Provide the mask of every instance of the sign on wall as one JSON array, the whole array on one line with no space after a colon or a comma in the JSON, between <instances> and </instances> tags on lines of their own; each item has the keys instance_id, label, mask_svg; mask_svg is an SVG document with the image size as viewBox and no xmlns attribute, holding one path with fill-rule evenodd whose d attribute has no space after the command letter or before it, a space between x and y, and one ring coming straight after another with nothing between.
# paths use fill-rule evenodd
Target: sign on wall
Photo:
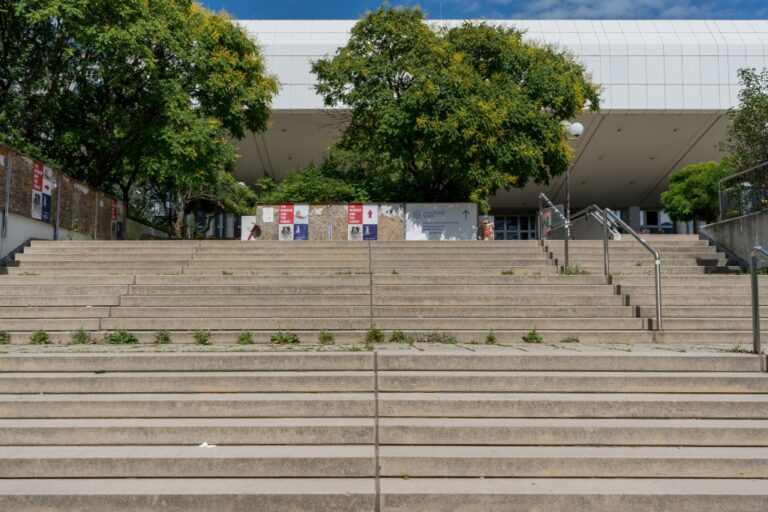
<instances>
[{"instance_id":1,"label":"sign on wall","mask_svg":"<svg viewBox=\"0 0 768 512\"><path fill-rule=\"evenodd\" d=\"M34 161L33 164L32 199L31 216L33 219L42 220L43 212L43 182L44 172L43 168L44 166L42 162Z\"/></svg>"},{"instance_id":2,"label":"sign on wall","mask_svg":"<svg viewBox=\"0 0 768 512\"><path fill-rule=\"evenodd\" d=\"M348 240L358 241L361 240L378 240L378 205L362 204L350 204L348 207Z\"/></svg>"},{"instance_id":3,"label":"sign on wall","mask_svg":"<svg viewBox=\"0 0 768 512\"><path fill-rule=\"evenodd\" d=\"M261 235L261 230L257 223L258 217L256 216L241 216L241 240L246 241L254 240L258 240Z\"/></svg>"},{"instance_id":4,"label":"sign on wall","mask_svg":"<svg viewBox=\"0 0 768 512\"><path fill-rule=\"evenodd\" d=\"M473 203L407 203L405 217L405 240L477 240L477 205Z\"/></svg>"},{"instance_id":5,"label":"sign on wall","mask_svg":"<svg viewBox=\"0 0 768 512\"><path fill-rule=\"evenodd\" d=\"M309 205L305 204L281 204L278 208L278 226L279 240L308 240L309 214Z\"/></svg>"}]
</instances>

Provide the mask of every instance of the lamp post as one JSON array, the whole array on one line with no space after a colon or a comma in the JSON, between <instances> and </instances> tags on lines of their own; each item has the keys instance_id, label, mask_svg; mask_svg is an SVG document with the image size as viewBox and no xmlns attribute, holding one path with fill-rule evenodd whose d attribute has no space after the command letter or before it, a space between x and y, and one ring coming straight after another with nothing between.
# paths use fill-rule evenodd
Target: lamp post
<instances>
[{"instance_id":1,"label":"lamp post","mask_svg":"<svg viewBox=\"0 0 768 512\"><path fill-rule=\"evenodd\" d=\"M566 173L566 205L565 203L566 211L565 213L566 221L565 229L566 227L565 244L565 267L569 267L569 255L568 246L571 235L571 201L570 180L571 164L569 163ZM566 129L569 141L577 139L583 134L584 128L580 122L572 123L568 121L563 121L562 124Z\"/></svg>"}]
</instances>

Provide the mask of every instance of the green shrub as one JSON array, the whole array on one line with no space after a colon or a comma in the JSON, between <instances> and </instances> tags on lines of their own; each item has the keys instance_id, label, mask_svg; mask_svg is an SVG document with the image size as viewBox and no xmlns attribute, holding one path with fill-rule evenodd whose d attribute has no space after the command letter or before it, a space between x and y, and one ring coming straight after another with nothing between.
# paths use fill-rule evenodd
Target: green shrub
<instances>
[{"instance_id":1,"label":"green shrub","mask_svg":"<svg viewBox=\"0 0 768 512\"><path fill-rule=\"evenodd\" d=\"M72 332L70 339L70 344L88 344L93 342L92 338L89 332L86 332L82 327L77 330Z\"/></svg>"},{"instance_id":2,"label":"green shrub","mask_svg":"<svg viewBox=\"0 0 768 512\"><path fill-rule=\"evenodd\" d=\"M138 343L138 340L134 334L123 329L120 329L114 332L105 334L104 339L105 343L110 344L134 344Z\"/></svg>"},{"instance_id":3,"label":"green shrub","mask_svg":"<svg viewBox=\"0 0 768 512\"><path fill-rule=\"evenodd\" d=\"M504 270L500 273L503 275L510 276L515 275L515 274L514 270L510 269L508 270Z\"/></svg>"},{"instance_id":4,"label":"green shrub","mask_svg":"<svg viewBox=\"0 0 768 512\"><path fill-rule=\"evenodd\" d=\"M51 343L50 337L46 331L42 330L38 330L31 334L29 340L30 344L37 345L46 345Z\"/></svg>"},{"instance_id":5,"label":"green shrub","mask_svg":"<svg viewBox=\"0 0 768 512\"><path fill-rule=\"evenodd\" d=\"M535 328L522 337L522 339L525 343L541 343L543 340L542 336L537 332Z\"/></svg>"},{"instance_id":6,"label":"green shrub","mask_svg":"<svg viewBox=\"0 0 768 512\"><path fill-rule=\"evenodd\" d=\"M295 333L288 331L279 331L270 337L273 344L283 345L292 344L296 344L300 343L299 336Z\"/></svg>"},{"instance_id":7,"label":"green shrub","mask_svg":"<svg viewBox=\"0 0 768 512\"><path fill-rule=\"evenodd\" d=\"M392 332L389 341L390 343L409 344L413 344L414 342L413 338L407 335L401 330L397 330Z\"/></svg>"},{"instance_id":8,"label":"green shrub","mask_svg":"<svg viewBox=\"0 0 768 512\"><path fill-rule=\"evenodd\" d=\"M580 341L578 337L573 336L569 336L560 340L561 343L580 343Z\"/></svg>"},{"instance_id":9,"label":"green shrub","mask_svg":"<svg viewBox=\"0 0 768 512\"><path fill-rule=\"evenodd\" d=\"M366 345L379 343L383 343L385 340L385 336L383 331L379 329L374 327L374 328L368 330L365 337L365 341Z\"/></svg>"},{"instance_id":10,"label":"green shrub","mask_svg":"<svg viewBox=\"0 0 768 512\"><path fill-rule=\"evenodd\" d=\"M318 335L318 340L321 345L330 345L334 344L335 339L334 334L328 331L322 330Z\"/></svg>"},{"instance_id":11,"label":"green shrub","mask_svg":"<svg viewBox=\"0 0 768 512\"><path fill-rule=\"evenodd\" d=\"M496 336L493 330L491 330L485 339L485 344L488 345L494 345L498 343L497 337Z\"/></svg>"},{"instance_id":12,"label":"green shrub","mask_svg":"<svg viewBox=\"0 0 768 512\"><path fill-rule=\"evenodd\" d=\"M11 338L10 334L6 331L0 331L0 345L6 345L11 343Z\"/></svg>"},{"instance_id":13,"label":"green shrub","mask_svg":"<svg viewBox=\"0 0 768 512\"><path fill-rule=\"evenodd\" d=\"M196 344L201 345L211 345L211 335L210 331L206 330L196 330L193 336Z\"/></svg>"},{"instance_id":14,"label":"green shrub","mask_svg":"<svg viewBox=\"0 0 768 512\"><path fill-rule=\"evenodd\" d=\"M154 333L154 339L156 344L167 344L171 342L171 335L169 331L165 330L160 330Z\"/></svg>"},{"instance_id":15,"label":"green shrub","mask_svg":"<svg viewBox=\"0 0 768 512\"><path fill-rule=\"evenodd\" d=\"M237 342L240 345L249 345L253 344L253 338L251 332L247 331L243 331L238 335Z\"/></svg>"}]
</instances>

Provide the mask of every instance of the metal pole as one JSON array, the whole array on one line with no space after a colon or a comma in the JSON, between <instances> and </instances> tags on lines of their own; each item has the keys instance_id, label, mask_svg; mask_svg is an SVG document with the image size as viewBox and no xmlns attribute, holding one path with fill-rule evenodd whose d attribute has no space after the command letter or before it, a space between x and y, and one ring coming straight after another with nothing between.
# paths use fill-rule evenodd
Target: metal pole
<instances>
[{"instance_id":1,"label":"metal pole","mask_svg":"<svg viewBox=\"0 0 768 512\"><path fill-rule=\"evenodd\" d=\"M603 230L603 238L604 260L604 272L605 276L608 276L610 272L609 269L609 260L608 225L608 219L607 214L604 209L602 212L604 229Z\"/></svg>"},{"instance_id":2,"label":"metal pole","mask_svg":"<svg viewBox=\"0 0 768 512\"><path fill-rule=\"evenodd\" d=\"M758 277L757 269L758 259L757 250L753 250L751 257L751 284L752 306L753 340L753 352L757 354L761 353L760 311L759 300Z\"/></svg>"},{"instance_id":3,"label":"metal pole","mask_svg":"<svg viewBox=\"0 0 768 512\"><path fill-rule=\"evenodd\" d=\"M571 235L570 218L570 167L568 167L566 174L566 208L565 231L564 249L565 255L565 267L568 268L569 266L569 240Z\"/></svg>"},{"instance_id":4,"label":"metal pole","mask_svg":"<svg viewBox=\"0 0 768 512\"><path fill-rule=\"evenodd\" d=\"M538 230L538 237L539 241L541 241L543 246L542 224L543 202L541 195L539 195L539 206L537 218Z\"/></svg>"},{"instance_id":5,"label":"metal pole","mask_svg":"<svg viewBox=\"0 0 768 512\"><path fill-rule=\"evenodd\" d=\"M660 331L662 330L662 309L661 286L661 262L659 258L656 258L654 264L655 269L656 303L656 310L657 330Z\"/></svg>"},{"instance_id":6,"label":"metal pole","mask_svg":"<svg viewBox=\"0 0 768 512\"><path fill-rule=\"evenodd\" d=\"M7 236L9 217L10 189L11 189L13 169L13 151L9 149L8 154L8 158L6 166L6 180L4 194L3 219L2 231L1 235L3 239Z\"/></svg>"}]
</instances>

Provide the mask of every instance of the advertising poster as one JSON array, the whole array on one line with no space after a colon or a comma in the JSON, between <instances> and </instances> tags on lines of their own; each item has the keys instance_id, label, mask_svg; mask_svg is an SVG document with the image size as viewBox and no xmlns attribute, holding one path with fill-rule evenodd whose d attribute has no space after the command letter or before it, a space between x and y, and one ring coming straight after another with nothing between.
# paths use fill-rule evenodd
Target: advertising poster
<instances>
[{"instance_id":1,"label":"advertising poster","mask_svg":"<svg viewBox=\"0 0 768 512\"><path fill-rule=\"evenodd\" d=\"M361 240L377 240L378 236L378 205L364 204L350 204L348 207L348 240L358 241Z\"/></svg>"},{"instance_id":2,"label":"advertising poster","mask_svg":"<svg viewBox=\"0 0 768 512\"><path fill-rule=\"evenodd\" d=\"M112 198L111 201L111 220L113 221L117 221L118 219L118 203L116 199Z\"/></svg>"},{"instance_id":3,"label":"advertising poster","mask_svg":"<svg viewBox=\"0 0 768 512\"><path fill-rule=\"evenodd\" d=\"M473 203L410 203L406 205L405 222L405 240L476 240L478 231L477 205Z\"/></svg>"},{"instance_id":4,"label":"advertising poster","mask_svg":"<svg viewBox=\"0 0 768 512\"><path fill-rule=\"evenodd\" d=\"M49 167L45 166L44 170L42 188L42 215L41 220L48 222L51 221L51 207L52 201L53 183L52 179L53 175L53 170Z\"/></svg>"},{"instance_id":5,"label":"advertising poster","mask_svg":"<svg viewBox=\"0 0 768 512\"><path fill-rule=\"evenodd\" d=\"M294 204L294 217L293 236L293 240L308 240L309 206L308 204Z\"/></svg>"},{"instance_id":6,"label":"advertising poster","mask_svg":"<svg viewBox=\"0 0 768 512\"><path fill-rule=\"evenodd\" d=\"M279 240L308 240L309 236L308 230L309 226L309 204L281 204L278 208L278 220Z\"/></svg>"},{"instance_id":7,"label":"advertising poster","mask_svg":"<svg viewBox=\"0 0 768 512\"><path fill-rule=\"evenodd\" d=\"M245 241L258 240L261 235L261 229L258 225L257 221L258 217L256 216L241 216L241 240Z\"/></svg>"},{"instance_id":8,"label":"advertising poster","mask_svg":"<svg viewBox=\"0 0 768 512\"><path fill-rule=\"evenodd\" d=\"M44 177L43 162L34 161L33 166L32 201L31 213L31 217L35 219L42 220L43 214L43 181Z\"/></svg>"},{"instance_id":9,"label":"advertising poster","mask_svg":"<svg viewBox=\"0 0 768 512\"><path fill-rule=\"evenodd\" d=\"M262 221L265 223L270 223L274 222L274 208L269 207L269 208L266 207L262 209Z\"/></svg>"}]
</instances>

